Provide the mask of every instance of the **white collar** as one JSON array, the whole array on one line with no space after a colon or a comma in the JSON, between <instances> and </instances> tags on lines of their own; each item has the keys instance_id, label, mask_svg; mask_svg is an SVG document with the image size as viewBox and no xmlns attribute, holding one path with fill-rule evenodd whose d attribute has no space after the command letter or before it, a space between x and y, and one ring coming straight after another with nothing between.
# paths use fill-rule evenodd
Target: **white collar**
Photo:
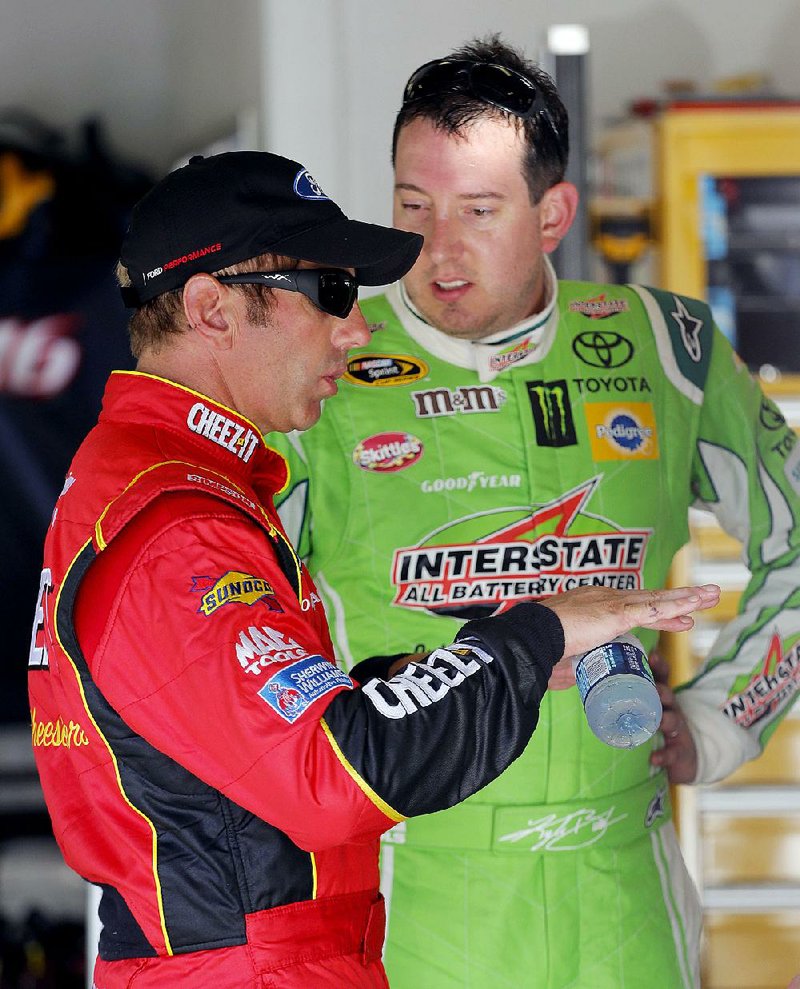
<instances>
[{"instance_id":1,"label":"white collar","mask_svg":"<svg viewBox=\"0 0 800 989\"><path fill-rule=\"evenodd\" d=\"M544 256L544 267L546 304L540 312L533 314L515 326L475 341L459 339L442 332L425 321L414 306L401 281L390 286L386 294L407 333L433 356L459 367L477 371L481 382L488 382L508 368L538 362L548 353L553 340L557 323L556 298L557 280L549 258Z\"/></svg>"}]
</instances>

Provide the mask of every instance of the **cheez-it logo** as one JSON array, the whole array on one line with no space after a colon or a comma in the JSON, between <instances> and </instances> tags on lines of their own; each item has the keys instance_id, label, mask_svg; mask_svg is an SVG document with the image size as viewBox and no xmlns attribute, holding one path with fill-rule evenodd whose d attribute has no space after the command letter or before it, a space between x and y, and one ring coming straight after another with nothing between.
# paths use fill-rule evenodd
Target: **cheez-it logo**
<instances>
[{"instance_id":1,"label":"cheez-it logo","mask_svg":"<svg viewBox=\"0 0 800 989\"><path fill-rule=\"evenodd\" d=\"M191 407L186 422L191 431L208 439L227 450L247 464L259 442L258 437L254 431L228 417L222 413L209 408L199 401Z\"/></svg>"}]
</instances>

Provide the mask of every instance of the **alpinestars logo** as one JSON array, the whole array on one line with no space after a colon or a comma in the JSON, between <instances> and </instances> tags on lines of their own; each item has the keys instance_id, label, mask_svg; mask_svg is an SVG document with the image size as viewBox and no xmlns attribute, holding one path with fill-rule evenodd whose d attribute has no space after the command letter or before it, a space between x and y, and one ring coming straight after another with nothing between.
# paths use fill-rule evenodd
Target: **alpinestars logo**
<instances>
[{"instance_id":1,"label":"alpinestars logo","mask_svg":"<svg viewBox=\"0 0 800 989\"><path fill-rule=\"evenodd\" d=\"M702 320L692 315L685 305L682 299L677 296L673 296L675 307L671 314L678 325L684 347L691 360L698 364L702 357L702 351L700 339L700 333L704 325Z\"/></svg>"},{"instance_id":2,"label":"alpinestars logo","mask_svg":"<svg viewBox=\"0 0 800 989\"><path fill-rule=\"evenodd\" d=\"M767 654L761 667L752 672L749 677L739 678L727 703L722 709L724 714L743 727L747 728L775 712L779 706L800 689L800 636L786 648L777 630L772 636Z\"/></svg>"},{"instance_id":3,"label":"alpinestars logo","mask_svg":"<svg viewBox=\"0 0 800 989\"><path fill-rule=\"evenodd\" d=\"M519 601L545 597L585 585L635 589L643 587L642 576L651 529L621 529L608 520L582 513L601 479L601 474L560 497L535 509L519 507L466 516L433 532L417 546L397 549L393 557L391 581L395 589L394 605L467 619L501 613Z\"/></svg>"}]
</instances>

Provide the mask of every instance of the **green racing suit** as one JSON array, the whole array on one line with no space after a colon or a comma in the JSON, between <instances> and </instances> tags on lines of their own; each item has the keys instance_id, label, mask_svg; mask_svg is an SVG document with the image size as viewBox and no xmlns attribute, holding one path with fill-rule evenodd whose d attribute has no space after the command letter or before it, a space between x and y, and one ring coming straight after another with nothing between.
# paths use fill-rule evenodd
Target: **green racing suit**
<instances>
[{"instance_id":1,"label":"green racing suit","mask_svg":"<svg viewBox=\"0 0 800 989\"><path fill-rule=\"evenodd\" d=\"M678 695L699 751L698 783L718 780L759 752L794 700L800 681L800 446L775 405L763 394L698 300L638 287L556 281L549 266L550 303L524 326L478 343L453 339L424 323L398 284L361 304L374 333L370 346L350 353L347 373L316 426L304 433L270 439L288 458L292 475L280 511L322 594L339 660L348 669L364 656L428 650L450 641L462 621L583 585L627 588L664 586L673 557L688 538L689 508L709 509L742 544L751 575L738 617L721 632L700 672ZM493 783L448 811L402 822L384 837L381 868L388 911L386 967L394 989L521 989L541 986L550 989L686 989L697 987L701 908L676 842L666 778L648 764L660 736L634 750L614 749L597 740L587 726L577 688L547 693L537 730L522 756ZM647 649L655 645L655 632L637 630Z\"/></svg>"}]
</instances>

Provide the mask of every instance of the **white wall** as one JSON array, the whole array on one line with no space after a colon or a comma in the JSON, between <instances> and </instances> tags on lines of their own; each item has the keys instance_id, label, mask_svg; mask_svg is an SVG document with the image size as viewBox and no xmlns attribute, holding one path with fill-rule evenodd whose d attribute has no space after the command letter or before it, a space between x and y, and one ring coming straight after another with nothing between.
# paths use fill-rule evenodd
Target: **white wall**
<instances>
[{"instance_id":1,"label":"white wall","mask_svg":"<svg viewBox=\"0 0 800 989\"><path fill-rule=\"evenodd\" d=\"M723 76L756 71L770 72L779 91L800 96L800 60L797 56L797 39L800 35L800 4L795 0L761 0L755 7L738 0L595 0L446 0L321 0L293 4L283 0L262 0L265 12L265 132L270 149L298 158L311 168L320 182L353 215L383 223L389 221L391 184L389 157L392 124L405 80L412 69L475 36L496 30L535 59L542 51L548 26L555 23L583 23L589 27L592 48L589 65L589 110L596 130L602 120L619 114L634 97L657 95L664 79L689 78L702 87Z\"/></svg>"},{"instance_id":2,"label":"white wall","mask_svg":"<svg viewBox=\"0 0 800 989\"><path fill-rule=\"evenodd\" d=\"M412 68L477 34L498 30L534 58L540 51L547 25L559 22L584 22L591 31L590 110L595 121L618 113L632 97L656 94L665 78L690 78L702 85L722 75L768 69L783 92L800 94L800 60L795 56L800 29L800 4L795 0L762 0L755 6L733 0L501 0L293 0L0 0L0 106L18 105L39 113L45 120L73 131L76 122L90 115L100 115L115 149L162 170L193 145L216 137L241 108L255 107L263 95L263 124L270 148L303 160L351 213L382 221L389 219L389 146L391 125L405 79Z\"/></svg>"},{"instance_id":3,"label":"white wall","mask_svg":"<svg viewBox=\"0 0 800 989\"><path fill-rule=\"evenodd\" d=\"M78 122L95 115L102 120L112 148L159 171L169 166L181 152L200 142L217 137L222 127L231 124L238 108L257 105L261 74L261 29L259 0L230 0L224 3L207 0L0 0L0 108L22 107L74 138Z\"/></svg>"}]
</instances>

